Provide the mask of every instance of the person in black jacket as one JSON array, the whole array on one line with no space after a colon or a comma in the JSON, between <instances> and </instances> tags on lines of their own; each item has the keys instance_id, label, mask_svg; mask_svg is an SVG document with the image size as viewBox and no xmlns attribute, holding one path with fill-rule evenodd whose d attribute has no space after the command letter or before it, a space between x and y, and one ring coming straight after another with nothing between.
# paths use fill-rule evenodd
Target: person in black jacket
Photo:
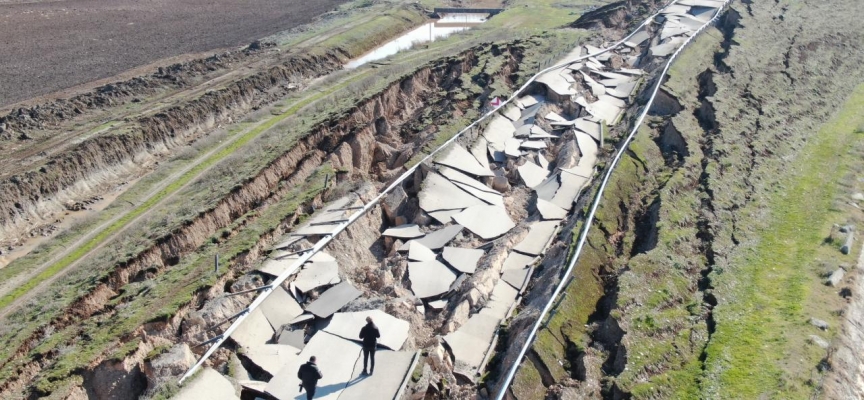
<instances>
[{"instance_id":1,"label":"person in black jacket","mask_svg":"<svg viewBox=\"0 0 864 400\"><path fill-rule=\"evenodd\" d=\"M366 318L367 324L361 329L359 337L362 341L362 346L364 366L363 375L370 375L374 372L375 360L375 354L377 343L377 339L380 338L380 332L370 316ZM367 371L367 360L371 360L371 368Z\"/></svg>"},{"instance_id":2,"label":"person in black jacket","mask_svg":"<svg viewBox=\"0 0 864 400\"><path fill-rule=\"evenodd\" d=\"M314 397L318 380L324 377L317 365L315 356L311 356L309 361L301 366L298 371L298 377L301 381L301 392L304 388L307 392L307 400L311 400Z\"/></svg>"}]
</instances>

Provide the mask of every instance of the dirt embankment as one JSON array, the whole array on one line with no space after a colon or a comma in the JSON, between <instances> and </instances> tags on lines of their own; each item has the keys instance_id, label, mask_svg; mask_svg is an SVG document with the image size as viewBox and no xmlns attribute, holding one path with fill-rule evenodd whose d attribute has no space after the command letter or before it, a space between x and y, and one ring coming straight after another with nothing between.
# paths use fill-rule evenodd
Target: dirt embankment
<instances>
[{"instance_id":1,"label":"dirt embankment","mask_svg":"<svg viewBox=\"0 0 864 400\"><path fill-rule=\"evenodd\" d=\"M861 83L860 58L848 59L850 47L860 49L859 37L814 16L830 13L819 1L798 5L737 2L722 18L716 30L711 30L678 61L648 119L611 179L571 284L546 329L542 330L519 374L533 368L538 380L516 379L525 389L519 398L628 398L713 397L726 390L718 376L729 366L706 350L721 325L734 323L735 316L718 314L718 307L749 299L728 297L739 277L737 260L755 244L768 214L767 198L777 192L775 185L788 171L804 143L847 97L849 86ZM548 298L550 287L537 287L526 308L511 324L511 336L518 343ZM815 363L780 371L780 380L803 392L810 390L800 382L813 382L824 370ZM852 393L858 384L849 373L836 393ZM812 328L803 315L788 327L794 331ZM738 46L738 35L772 46ZM554 281L558 271L538 271ZM511 347L505 360L513 360L517 348ZM849 356L844 362L855 365L858 358ZM799 358L781 362L801 365ZM790 341L799 339L790 331Z\"/></svg>"},{"instance_id":2,"label":"dirt embankment","mask_svg":"<svg viewBox=\"0 0 864 400\"><path fill-rule=\"evenodd\" d=\"M136 168L123 168L125 164L136 164L135 160L150 160L206 134L218 125L274 100L294 89L299 77L307 79L323 75L340 68L345 56L334 50L324 55L298 55L288 57L278 64L234 82L220 89L206 92L199 97L161 111L154 115L142 117L126 133L102 135L84 140L65 152L51 156L40 169L12 176L0 182L0 189L4 194L0 202L0 237L13 238L32 227L47 216L64 210L64 200L86 197L99 189L99 183L111 176L119 180ZM13 125L37 121L41 124L54 122L67 114L66 109L71 108L73 116L78 103L84 101L98 108L100 102L109 102L112 97L90 92L81 98L56 103L58 108L42 117L15 119ZM205 60L182 69L180 76L194 75L198 69L210 64ZM134 86L138 79L117 86ZM155 77L153 87L159 87L161 80ZM135 89L129 89L128 93L140 93Z\"/></svg>"},{"instance_id":3,"label":"dirt embankment","mask_svg":"<svg viewBox=\"0 0 864 400\"><path fill-rule=\"evenodd\" d=\"M129 283L154 280L178 264L179 260L197 250L218 232L245 215L244 223L232 229L241 230L265 210L284 197L292 187L299 186L326 161L340 170L339 181L368 180L384 182L404 170L404 165L421 145L435 139L436 125L444 125L477 101L484 102L488 91L474 92L460 88L462 75L476 66L484 53L504 58L495 70L473 78L502 80L508 85L519 64L521 49L517 44L509 46L484 46L421 69L332 120L321 123L288 152L279 157L217 204L131 259L118 265L91 290L67 309L66 313L32 334L17 350L14 358L3 362L3 369L15 368L15 373L0 386L0 396L11 396L16 394L43 395L49 394L34 388L33 381L45 378L67 356L53 349L37 355L29 354L47 333L76 328L77 332L65 345L79 345L89 330L88 323L96 320L104 327L128 324L118 315L118 310L136 306L141 298L122 296ZM204 334L202 329L181 328L183 317L224 292L249 268L266 245L296 221L299 213L285 217L278 229L264 234L247 250L230 260L230 269L215 286L200 290L192 301L182 306L173 317L157 321L142 320L139 329L119 335L124 343L140 340L148 346L197 339ZM253 86L219 101L232 104L249 103L245 97L255 90ZM82 366L72 372L84 375L86 387L97 383L101 368L85 374ZM239 306L241 298L235 297L232 304L206 319L209 324L229 314L221 315ZM253 285L247 280L241 280L234 289ZM190 120L195 121L200 115L190 111ZM126 373L140 373L139 369L131 368ZM141 357L140 350L129 357ZM309 212L308 203L300 209ZM189 282L174 283L181 287ZM221 235L224 240L233 235ZM118 368L110 367L111 374Z\"/></svg>"}]
</instances>

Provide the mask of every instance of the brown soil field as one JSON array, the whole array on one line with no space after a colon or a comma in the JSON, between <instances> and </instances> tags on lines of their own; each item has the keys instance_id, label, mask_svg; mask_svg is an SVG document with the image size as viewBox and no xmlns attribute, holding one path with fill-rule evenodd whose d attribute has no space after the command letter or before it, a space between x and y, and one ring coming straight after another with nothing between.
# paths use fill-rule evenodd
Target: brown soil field
<instances>
[{"instance_id":1,"label":"brown soil field","mask_svg":"<svg viewBox=\"0 0 864 400\"><path fill-rule=\"evenodd\" d=\"M308 2L297 0L261 0L251 4L236 0L156 0L146 1L124 0L72 0L66 1L18 2L0 1L0 73L0 107L88 82L113 76L126 70L168 57L242 45L265 36L310 22L313 18L334 8L346 0L319 0Z\"/></svg>"}]
</instances>

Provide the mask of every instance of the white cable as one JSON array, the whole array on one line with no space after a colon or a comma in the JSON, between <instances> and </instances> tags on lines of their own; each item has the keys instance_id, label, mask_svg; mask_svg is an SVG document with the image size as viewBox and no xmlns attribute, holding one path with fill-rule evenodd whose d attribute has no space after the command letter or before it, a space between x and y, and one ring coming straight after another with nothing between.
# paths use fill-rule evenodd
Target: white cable
<instances>
[{"instance_id":1,"label":"white cable","mask_svg":"<svg viewBox=\"0 0 864 400\"><path fill-rule=\"evenodd\" d=\"M602 182L595 197L594 201L581 231L577 246L566 271L558 285L533 326L518 356L511 366L503 382L499 385L500 389L496 397L497 400L502 400L518 369L527 351L531 346L543 320L548 313L567 281L566 277L570 275L582 250L587 239L587 235L592 223L606 186L617 164L637 132L647 114L672 63L680 53L694 38L719 17L720 13L731 0L726 0L711 19L702 26L677 49L669 59L658 78L650 98L644 107L632 130L623 143L607 169ZM677 0L668 5L674 4Z\"/></svg>"}]
</instances>

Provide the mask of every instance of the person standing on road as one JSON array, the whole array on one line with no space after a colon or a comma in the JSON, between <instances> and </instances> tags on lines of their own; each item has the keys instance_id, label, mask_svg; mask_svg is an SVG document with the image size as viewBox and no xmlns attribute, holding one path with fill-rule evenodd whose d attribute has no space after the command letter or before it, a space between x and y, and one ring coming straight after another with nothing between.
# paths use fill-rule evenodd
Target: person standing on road
<instances>
[{"instance_id":1,"label":"person standing on road","mask_svg":"<svg viewBox=\"0 0 864 400\"><path fill-rule=\"evenodd\" d=\"M317 365L315 356L311 356L308 362L302 365L301 366L298 371L298 377L301 381L301 392L304 388L307 392L307 400L312 400L314 397L318 380L324 377Z\"/></svg>"},{"instance_id":2,"label":"person standing on road","mask_svg":"<svg viewBox=\"0 0 864 400\"><path fill-rule=\"evenodd\" d=\"M380 333L378 328L374 323L371 316L366 318L367 324L361 329L359 337L362 341L362 347L364 366L363 375L370 375L374 372L375 362L375 354L378 338L380 338ZM371 360L370 367L367 374L367 360Z\"/></svg>"}]
</instances>

